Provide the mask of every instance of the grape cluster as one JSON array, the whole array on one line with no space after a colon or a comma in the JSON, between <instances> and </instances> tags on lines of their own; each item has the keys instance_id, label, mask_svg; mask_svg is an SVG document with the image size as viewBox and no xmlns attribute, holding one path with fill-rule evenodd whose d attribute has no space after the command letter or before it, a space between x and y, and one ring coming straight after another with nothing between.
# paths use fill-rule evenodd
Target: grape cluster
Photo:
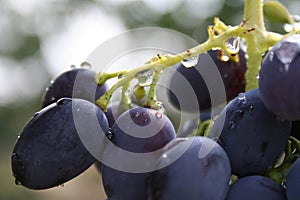
<instances>
[{"instance_id":1,"label":"grape cluster","mask_svg":"<svg viewBox=\"0 0 300 200\"><path fill-rule=\"evenodd\" d=\"M220 61L219 50L209 51L208 53L218 68L225 86L228 104L217 116L210 116L211 103L208 88L196 68L207 67L207 63L202 63L201 56L195 68L187 69L181 64L176 69L178 73L173 75L170 82L169 101L165 103L188 112L196 108L202 111L195 129L201 129L204 121L208 121L209 125L204 127L209 133L207 137L198 131L191 136L180 138L169 118L168 113L134 104L129 110L124 109L116 102L110 104L105 112L94 102L107 91L108 85L98 85L94 78L96 73L89 69L77 68L63 73L52 81L44 94L42 109L33 115L19 135L11 157L11 164L16 183L31 189L46 189L60 185L76 177L96 162L108 200L139 200L143 199L160 200L178 199L199 200L219 200L262 199L295 200L300 198L300 169L299 148L300 94L300 78L300 35L292 35L277 43L264 58L259 75L259 88L245 92L245 81L246 63L245 52L239 51L239 61ZM185 78L187 83L191 85L197 99L199 108L189 102L189 91L178 81L180 76ZM172 91L187 101L182 106ZM187 127L183 135L191 135L191 129ZM196 126L194 122L188 122L187 126ZM274 176L278 172L281 176Z\"/></svg>"}]
</instances>

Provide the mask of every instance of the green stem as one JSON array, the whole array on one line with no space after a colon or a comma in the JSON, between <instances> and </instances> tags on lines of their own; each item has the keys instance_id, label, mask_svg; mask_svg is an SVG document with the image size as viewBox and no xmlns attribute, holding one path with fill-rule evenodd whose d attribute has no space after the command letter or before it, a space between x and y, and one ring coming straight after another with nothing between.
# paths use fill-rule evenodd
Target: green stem
<instances>
[{"instance_id":1,"label":"green stem","mask_svg":"<svg viewBox=\"0 0 300 200\"><path fill-rule=\"evenodd\" d=\"M156 90L156 85L159 80L160 76L162 72L162 70L158 69L159 70L154 70L154 72L152 82L150 86L150 88L148 94L147 99L144 104L145 107L156 109L160 109L159 108L157 104L158 103L157 99Z\"/></svg>"},{"instance_id":2,"label":"green stem","mask_svg":"<svg viewBox=\"0 0 300 200\"><path fill-rule=\"evenodd\" d=\"M263 12L263 0L245 0L244 11L244 19L246 22L245 26L249 25L249 28L254 28L252 27L258 28L262 31L263 31L267 30L265 28ZM256 26L253 26L254 25Z\"/></svg>"},{"instance_id":3,"label":"green stem","mask_svg":"<svg viewBox=\"0 0 300 200\"><path fill-rule=\"evenodd\" d=\"M124 111L130 109L131 101L130 97L128 93L128 89L130 86L130 82L126 83L122 88L121 101L119 107L120 110Z\"/></svg>"},{"instance_id":4,"label":"green stem","mask_svg":"<svg viewBox=\"0 0 300 200\"><path fill-rule=\"evenodd\" d=\"M97 106L98 105L105 111L112 95L115 90L127 83L136 77L137 74L143 71L152 69L163 70L168 67L180 62L184 59L189 59L194 56L204 53L209 50L213 48L220 47L223 45L224 41L228 41L230 38L243 36L245 29L239 25L234 27L228 27L226 32L224 32L217 36L215 36L209 31L210 35L209 39L205 42L193 48L175 55L167 54L163 56L160 56L160 58L153 61L154 62L149 62L124 74L122 79L121 79L115 84L103 95L96 101Z\"/></svg>"}]
</instances>

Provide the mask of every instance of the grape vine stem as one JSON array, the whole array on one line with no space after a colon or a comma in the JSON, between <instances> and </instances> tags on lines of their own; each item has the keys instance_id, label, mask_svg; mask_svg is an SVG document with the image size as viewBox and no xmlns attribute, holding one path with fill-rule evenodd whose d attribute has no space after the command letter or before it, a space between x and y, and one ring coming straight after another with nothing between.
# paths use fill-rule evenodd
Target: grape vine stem
<instances>
[{"instance_id":1,"label":"grape vine stem","mask_svg":"<svg viewBox=\"0 0 300 200\"><path fill-rule=\"evenodd\" d=\"M96 100L96 104L100 106L105 112L113 93L120 87L127 86L132 79L136 78L138 74L151 69L160 73L166 68L180 62L185 59L189 59L200 54L204 53L213 48L218 48L222 49L226 52L229 52L225 45L228 40L232 38L242 38L246 41L248 58L247 69L248 69L245 76L246 82L246 90L257 88L258 82L257 77L262 59L262 55L271 47L284 37L288 35L283 35L266 31L263 13L263 0L245 0L244 13L244 18L241 24L236 26L229 26L222 22L219 18L215 18L214 22L214 26L208 26L208 39L200 45L175 55L170 54L162 55L159 54L151 59L150 61L139 67L129 71L123 71L112 73L98 73L95 78L96 82L101 85L108 79L115 77L119 77L118 82L113 85L106 93ZM148 94L147 100L144 105L151 108L158 109L158 102L156 98L155 85L159 78L159 75L154 74L152 82L150 86L152 88ZM128 100L126 97L123 103L121 100L121 104L128 104Z\"/></svg>"}]
</instances>

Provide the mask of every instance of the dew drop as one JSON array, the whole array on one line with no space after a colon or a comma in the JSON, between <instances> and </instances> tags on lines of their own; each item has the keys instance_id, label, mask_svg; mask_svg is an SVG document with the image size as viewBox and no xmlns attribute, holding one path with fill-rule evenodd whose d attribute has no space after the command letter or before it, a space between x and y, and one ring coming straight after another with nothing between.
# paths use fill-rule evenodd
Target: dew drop
<instances>
[{"instance_id":1,"label":"dew drop","mask_svg":"<svg viewBox=\"0 0 300 200\"><path fill-rule=\"evenodd\" d=\"M12 161L16 161L18 159L18 155L16 153L12 153Z\"/></svg>"},{"instance_id":2,"label":"dew drop","mask_svg":"<svg viewBox=\"0 0 300 200\"><path fill-rule=\"evenodd\" d=\"M229 40L229 41L225 43L225 45L227 49L227 51L228 51L232 54L237 54L239 52L240 46L240 41L241 41L239 37L235 38L233 38Z\"/></svg>"},{"instance_id":3,"label":"dew drop","mask_svg":"<svg viewBox=\"0 0 300 200\"><path fill-rule=\"evenodd\" d=\"M298 44L297 41L285 41L287 42L283 42L274 52L280 62L286 66L293 62L296 57L298 54L300 49Z\"/></svg>"},{"instance_id":4,"label":"dew drop","mask_svg":"<svg viewBox=\"0 0 300 200\"><path fill-rule=\"evenodd\" d=\"M139 117L140 113L138 112L136 112L135 115L136 118Z\"/></svg>"},{"instance_id":5,"label":"dew drop","mask_svg":"<svg viewBox=\"0 0 300 200\"><path fill-rule=\"evenodd\" d=\"M203 162L204 166L208 166L209 165L209 161L207 159L203 160Z\"/></svg>"},{"instance_id":6,"label":"dew drop","mask_svg":"<svg viewBox=\"0 0 300 200\"><path fill-rule=\"evenodd\" d=\"M18 134L17 139L20 139L22 137L19 135Z\"/></svg>"},{"instance_id":7,"label":"dew drop","mask_svg":"<svg viewBox=\"0 0 300 200\"><path fill-rule=\"evenodd\" d=\"M49 87L48 86L45 90L47 93L49 91Z\"/></svg>"},{"instance_id":8,"label":"dew drop","mask_svg":"<svg viewBox=\"0 0 300 200\"><path fill-rule=\"evenodd\" d=\"M185 66L183 67L190 68L196 66L198 63L199 56L197 56L199 55L195 56L189 59L185 59L180 62Z\"/></svg>"},{"instance_id":9,"label":"dew drop","mask_svg":"<svg viewBox=\"0 0 300 200\"><path fill-rule=\"evenodd\" d=\"M57 187L64 187L64 184L62 184Z\"/></svg>"},{"instance_id":10,"label":"dew drop","mask_svg":"<svg viewBox=\"0 0 300 200\"><path fill-rule=\"evenodd\" d=\"M168 155L167 154L163 154L162 157L166 159L167 157L168 159Z\"/></svg>"},{"instance_id":11,"label":"dew drop","mask_svg":"<svg viewBox=\"0 0 300 200\"><path fill-rule=\"evenodd\" d=\"M284 67L284 71L287 72L289 71L289 64L285 64Z\"/></svg>"},{"instance_id":12,"label":"dew drop","mask_svg":"<svg viewBox=\"0 0 300 200\"><path fill-rule=\"evenodd\" d=\"M272 62L274 57L274 53L275 52L271 51L269 57L270 61Z\"/></svg>"},{"instance_id":13,"label":"dew drop","mask_svg":"<svg viewBox=\"0 0 300 200\"><path fill-rule=\"evenodd\" d=\"M260 78L260 76L258 75L256 75L256 79L259 80Z\"/></svg>"},{"instance_id":14,"label":"dew drop","mask_svg":"<svg viewBox=\"0 0 300 200\"><path fill-rule=\"evenodd\" d=\"M153 69L149 69L151 70L147 70L139 72L136 77L137 77L138 80L138 84L141 86L149 86L152 82L153 73Z\"/></svg>"},{"instance_id":15,"label":"dew drop","mask_svg":"<svg viewBox=\"0 0 300 200\"><path fill-rule=\"evenodd\" d=\"M239 93L238 98L238 100L244 104L246 104L247 103L247 99L245 93Z\"/></svg>"},{"instance_id":16,"label":"dew drop","mask_svg":"<svg viewBox=\"0 0 300 200\"><path fill-rule=\"evenodd\" d=\"M51 101L54 101L55 99L55 97L51 97Z\"/></svg>"},{"instance_id":17,"label":"dew drop","mask_svg":"<svg viewBox=\"0 0 300 200\"><path fill-rule=\"evenodd\" d=\"M284 30L289 33L290 32L292 32L294 28L293 25L289 24L284 24L283 27Z\"/></svg>"},{"instance_id":18,"label":"dew drop","mask_svg":"<svg viewBox=\"0 0 300 200\"><path fill-rule=\"evenodd\" d=\"M84 63L83 61L80 65L81 68L91 69L92 68L91 64L86 61Z\"/></svg>"},{"instance_id":19,"label":"dew drop","mask_svg":"<svg viewBox=\"0 0 300 200\"><path fill-rule=\"evenodd\" d=\"M16 179L15 182L16 185L22 185L21 181L20 181Z\"/></svg>"},{"instance_id":20,"label":"dew drop","mask_svg":"<svg viewBox=\"0 0 300 200\"><path fill-rule=\"evenodd\" d=\"M54 80L51 80L50 83L51 85L54 84Z\"/></svg>"},{"instance_id":21,"label":"dew drop","mask_svg":"<svg viewBox=\"0 0 300 200\"><path fill-rule=\"evenodd\" d=\"M232 129L235 128L235 124L236 125L234 121L230 121L229 123L229 127Z\"/></svg>"},{"instance_id":22,"label":"dew drop","mask_svg":"<svg viewBox=\"0 0 300 200\"><path fill-rule=\"evenodd\" d=\"M79 112L80 110L80 108L77 108L76 111Z\"/></svg>"},{"instance_id":23,"label":"dew drop","mask_svg":"<svg viewBox=\"0 0 300 200\"><path fill-rule=\"evenodd\" d=\"M244 116L244 112L241 110L237 110L236 113L235 117L237 118L235 119L240 119Z\"/></svg>"},{"instance_id":24,"label":"dew drop","mask_svg":"<svg viewBox=\"0 0 300 200\"><path fill-rule=\"evenodd\" d=\"M33 116L33 118L38 116L39 114L39 112L36 112Z\"/></svg>"},{"instance_id":25,"label":"dew drop","mask_svg":"<svg viewBox=\"0 0 300 200\"><path fill-rule=\"evenodd\" d=\"M109 129L106 134L106 137L110 140L112 140L114 136L114 135L110 128Z\"/></svg>"},{"instance_id":26,"label":"dew drop","mask_svg":"<svg viewBox=\"0 0 300 200\"><path fill-rule=\"evenodd\" d=\"M161 112L156 112L155 115L156 118L161 119L163 115L162 114Z\"/></svg>"},{"instance_id":27,"label":"dew drop","mask_svg":"<svg viewBox=\"0 0 300 200\"><path fill-rule=\"evenodd\" d=\"M252 106L251 104L249 107L249 112L253 112L254 108L253 104Z\"/></svg>"}]
</instances>

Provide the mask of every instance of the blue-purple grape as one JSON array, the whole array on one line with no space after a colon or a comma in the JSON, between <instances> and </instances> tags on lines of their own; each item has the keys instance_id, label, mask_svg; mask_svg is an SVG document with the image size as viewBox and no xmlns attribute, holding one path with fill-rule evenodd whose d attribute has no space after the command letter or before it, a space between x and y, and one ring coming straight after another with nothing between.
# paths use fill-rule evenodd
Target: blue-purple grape
<instances>
[{"instance_id":1,"label":"blue-purple grape","mask_svg":"<svg viewBox=\"0 0 300 200\"><path fill-rule=\"evenodd\" d=\"M261 68L259 75L259 87L261 94L262 99L266 107L271 111L280 117L289 120L300 120L300 74L300 34L296 34L285 38L272 47L264 59Z\"/></svg>"},{"instance_id":2,"label":"blue-purple grape","mask_svg":"<svg viewBox=\"0 0 300 200\"><path fill-rule=\"evenodd\" d=\"M286 191L287 199L290 200L298 200L300 196L300 159L298 158L292 165L288 172L286 179Z\"/></svg>"},{"instance_id":3,"label":"blue-purple grape","mask_svg":"<svg viewBox=\"0 0 300 200\"><path fill-rule=\"evenodd\" d=\"M283 187L271 179L263 176L249 176L239 179L231 185L227 196L226 200L286 200L285 191Z\"/></svg>"},{"instance_id":4,"label":"blue-purple grape","mask_svg":"<svg viewBox=\"0 0 300 200\"><path fill-rule=\"evenodd\" d=\"M126 151L134 153L147 153L157 151L161 149L169 142L175 138L176 134L173 126L167 116L155 110L144 108L136 107L125 112L117 119L111 129L111 141L118 147ZM102 167L102 178L105 191L108 197L112 199L132 200L137 199L148 199L148 186L151 173L147 170L144 172L135 173L122 170L115 169L104 164ZM120 167L123 162L128 162L129 158L123 157L118 160ZM111 151L105 151L109 157L114 156ZM139 165L138 161L132 160L131 162L135 163ZM142 162L148 162L146 159Z\"/></svg>"},{"instance_id":5,"label":"blue-purple grape","mask_svg":"<svg viewBox=\"0 0 300 200\"><path fill-rule=\"evenodd\" d=\"M26 125L19 136L13 151L11 159L12 171L17 183L31 189L46 189L60 185L70 180L83 172L97 160L87 149L83 143L82 136L92 145L97 144L99 149L103 148L102 141L98 141L97 134L105 136L108 129L108 123L105 115L99 107L88 101L80 99L74 99L64 98L46 107L32 117Z\"/></svg>"},{"instance_id":6,"label":"blue-purple grape","mask_svg":"<svg viewBox=\"0 0 300 200\"><path fill-rule=\"evenodd\" d=\"M214 123L214 125L211 131L211 137L219 137L219 142L229 156L233 173L238 176L244 176L264 173L270 166L274 164L279 156L283 151L287 144L291 128L291 122L282 120L268 110L265 106L260 97L259 89L255 89L241 94L230 102L224 109ZM222 121L225 117L225 122Z\"/></svg>"},{"instance_id":7,"label":"blue-purple grape","mask_svg":"<svg viewBox=\"0 0 300 200\"><path fill-rule=\"evenodd\" d=\"M182 199L195 200L203 199L208 200L216 200L225 199L229 188L229 183L231 175L231 171L229 159L223 148L217 142L205 137L191 137L186 139L180 138L169 143L170 148L166 150L159 160L158 164L159 170L155 171L151 180L152 192L152 199L157 200Z\"/></svg>"},{"instance_id":8,"label":"blue-purple grape","mask_svg":"<svg viewBox=\"0 0 300 200\"><path fill-rule=\"evenodd\" d=\"M75 68L77 69L72 69L62 73L57 77L52 80L50 85L47 87L42 100L42 106L45 107L55 102L61 98L67 97L68 98L78 98L87 100L94 103L97 99L105 93L108 87L106 83L101 86L96 83L95 78L96 73L90 69L80 68Z\"/></svg>"}]
</instances>

